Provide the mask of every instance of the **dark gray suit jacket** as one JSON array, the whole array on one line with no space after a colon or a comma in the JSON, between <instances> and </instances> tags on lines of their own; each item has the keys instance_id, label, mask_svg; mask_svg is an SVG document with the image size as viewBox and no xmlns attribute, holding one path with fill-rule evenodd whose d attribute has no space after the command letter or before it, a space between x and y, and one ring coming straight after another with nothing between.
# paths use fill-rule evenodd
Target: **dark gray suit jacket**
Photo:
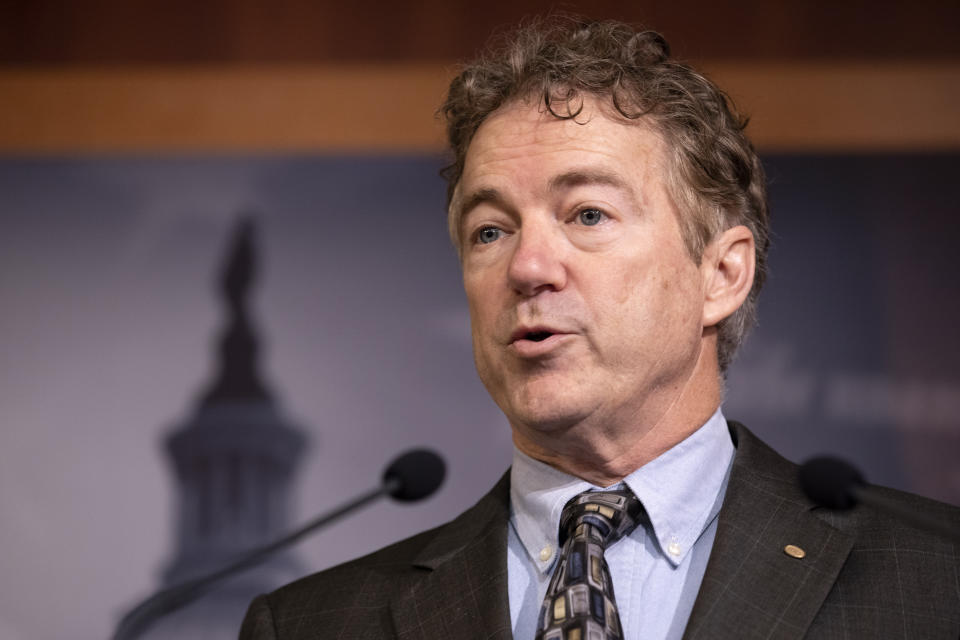
<instances>
[{"instance_id":1,"label":"dark gray suit jacket","mask_svg":"<svg viewBox=\"0 0 960 640\"><path fill-rule=\"evenodd\" d=\"M796 468L737 423L729 423L737 450L710 558L684 639L820 638L837 639L895 638L956 640L960 634L960 550L951 541L917 530L863 505L843 514L813 507L796 486ZM507 592L506 556L510 482L507 475L476 505L451 522L354 561L302 579L253 601L243 625L240 640L339 638L350 639L508 639L512 637ZM887 489L886 496L960 527L960 508ZM789 543L807 551L801 560L783 551Z\"/></svg>"}]
</instances>

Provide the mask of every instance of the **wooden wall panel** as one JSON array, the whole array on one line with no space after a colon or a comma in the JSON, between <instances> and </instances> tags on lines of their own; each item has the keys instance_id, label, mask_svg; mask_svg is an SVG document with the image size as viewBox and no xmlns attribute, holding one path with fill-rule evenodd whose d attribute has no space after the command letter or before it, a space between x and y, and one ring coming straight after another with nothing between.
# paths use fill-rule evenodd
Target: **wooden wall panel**
<instances>
[{"instance_id":1,"label":"wooden wall panel","mask_svg":"<svg viewBox=\"0 0 960 640\"><path fill-rule=\"evenodd\" d=\"M435 150L441 146L442 129L433 116L448 81L449 71L439 64L377 67L261 68L106 70L0 71L0 126L0 150L17 152L110 151L284 151L375 150Z\"/></svg>"},{"instance_id":2,"label":"wooden wall panel","mask_svg":"<svg viewBox=\"0 0 960 640\"><path fill-rule=\"evenodd\" d=\"M0 70L0 151L18 153L166 151L206 152L211 151L435 151L443 148L443 127L434 115L454 70L454 64L422 64L254 67L188 67L105 69ZM767 151L872 151L960 150L960 63L918 64L723 63L706 66L708 71L752 118L748 131L759 147Z\"/></svg>"},{"instance_id":3,"label":"wooden wall panel","mask_svg":"<svg viewBox=\"0 0 960 640\"><path fill-rule=\"evenodd\" d=\"M954 0L808 0L785 2L765 0L563 0L487 0L483 2L440 0L393 0L389 2L333 2L329 0L37 0L5 0L0 3L0 64L53 64L322 63L451 60L471 57L495 30L559 8L593 18L615 18L655 28L666 35L676 54L686 59L865 60L960 58L960 4Z\"/></svg>"}]
</instances>

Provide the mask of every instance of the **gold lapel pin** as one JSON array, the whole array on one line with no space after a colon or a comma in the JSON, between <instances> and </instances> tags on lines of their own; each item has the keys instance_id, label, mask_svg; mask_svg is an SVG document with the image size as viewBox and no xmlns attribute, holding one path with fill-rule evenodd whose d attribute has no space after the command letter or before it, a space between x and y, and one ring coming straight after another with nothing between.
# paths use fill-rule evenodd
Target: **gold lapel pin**
<instances>
[{"instance_id":1,"label":"gold lapel pin","mask_svg":"<svg viewBox=\"0 0 960 640\"><path fill-rule=\"evenodd\" d=\"M806 553L803 549L793 544L789 544L784 547L784 551L787 555L797 559L801 559L805 557Z\"/></svg>"}]
</instances>

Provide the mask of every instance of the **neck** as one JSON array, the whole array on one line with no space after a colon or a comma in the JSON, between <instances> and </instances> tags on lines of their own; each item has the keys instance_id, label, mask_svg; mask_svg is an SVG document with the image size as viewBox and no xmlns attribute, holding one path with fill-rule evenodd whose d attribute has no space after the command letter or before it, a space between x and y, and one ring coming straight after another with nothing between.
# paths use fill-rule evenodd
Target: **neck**
<instances>
[{"instance_id":1,"label":"neck","mask_svg":"<svg viewBox=\"0 0 960 640\"><path fill-rule=\"evenodd\" d=\"M601 487L615 484L634 471L662 454L686 438L703 425L718 408L722 398L722 384L715 356L715 348L705 345L689 377L679 383L660 390L623 415L590 416L559 432L553 431L548 438L544 432L513 425L513 440L516 447L526 455ZM702 357L705 352L713 357Z\"/></svg>"}]
</instances>

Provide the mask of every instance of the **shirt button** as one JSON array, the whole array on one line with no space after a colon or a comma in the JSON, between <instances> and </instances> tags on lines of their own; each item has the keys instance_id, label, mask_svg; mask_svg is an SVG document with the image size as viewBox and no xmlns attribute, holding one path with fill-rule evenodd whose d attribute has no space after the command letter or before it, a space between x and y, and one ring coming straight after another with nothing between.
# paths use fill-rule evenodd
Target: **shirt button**
<instances>
[{"instance_id":1,"label":"shirt button","mask_svg":"<svg viewBox=\"0 0 960 640\"><path fill-rule=\"evenodd\" d=\"M681 547L678 543L674 541L669 543L667 549L668 553L673 556L679 556L682 551Z\"/></svg>"},{"instance_id":2,"label":"shirt button","mask_svg":"<svg viewBox=\"0 0 960 640\"><path fill-rule=\"evenodd\" d=\"M548 544L540 550L539 556L541 561L546 562L552 557L553 551L552 547Z\"/></svg>"}]
</instances>

